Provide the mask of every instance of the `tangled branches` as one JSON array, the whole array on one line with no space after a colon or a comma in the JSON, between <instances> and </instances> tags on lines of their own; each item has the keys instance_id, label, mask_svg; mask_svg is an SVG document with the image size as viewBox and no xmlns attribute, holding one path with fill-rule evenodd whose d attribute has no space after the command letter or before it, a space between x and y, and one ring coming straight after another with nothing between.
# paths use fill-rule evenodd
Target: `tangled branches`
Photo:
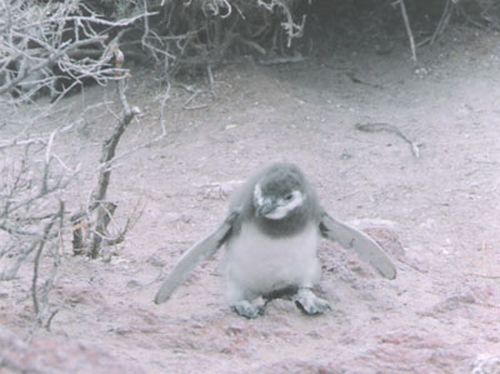
<instances>
[{"instance_id":1,"label":"tangled branches","mask_svg":"<svg viewBox=\"0 0 500 374\"><path fill-rule=\"evenodd\" d=\"M141 11L154 11L157 16L145 18L142 33L141 44L150 52L157 63L162 66L165 77L186 67L213 65L224 61L230 51L241 52L246 49L262 55L272 52L283 54L284 50L291 47L293 39L303 36L306 17L302 15L297 21L294 16L297 6L307 0L251 0L191 0L182 2L163 0L160 5L148 7L145 1Z\"/></svg>"},{"instance_id":2,"label":"tangled branches","mask_svg":"<svg viewBox=\"0 0 500 374\"><path fill-rule=\"evenodd\" d=\"M30 257L34 256L33 263L32 295L35 318L37 322L48 321L52 312L48 306L48 295L55 281L61 253L61 238L65 216L64 204L60 195L68 185L76 170L70 170L53 149L54 140L61 129L57 129L47 136L42 135L17 142L13 140L0 145L0 178L1 182L0 199L0 281L8 281L16 277L22 265L25 265ZM46 271L45 281L40 285L42 263L45 270L50 266L50 270Z\"/></svg>"},{"instance_id":3,"label":"tangled branches","mask_svg":"<svg viewBox=\"0 0 500 374\"><path fill-rule=\"evenodd\" d=\"M118 35L119 31L137 21L142 15L114 22L105 19L79 0L67 0L60 2L54 2L27 4L24 0L0 1L0 98L6 101L5 93L10 93L14 102L29 101L43 91L49 93L54 101L88 79L102 85L116 76L116 68L109 63L112 54L109 49L110 41Z\"/></svg>"},{"instance_id":4,"label":"tangled branches","mask_svg":"<svg viewBox=\"0 0 500 374\"><path fill-rule=\"evenodd\" d=\"M126 103L124 85L127 70L123 68L124 56L118 46L125 29L147 14L140 14L114 21L104 18L80 0L29 3L23 0L0 1L0 109L3 113L0 146L0 282L11 281L19 277L26 278L26 269L31 263L31 293L36 324L48 328L57 310L49 305L49 293L56 281L63 253L63 245L71 232L70 213L67 209L68 191L75 182L79 166L69 166L58 152L57 140L83 120L77 114L68 119L54 114L58 103L64 95L87 79L102 85L111 80L119 82L119 97L124 109L121 133L138 112ZM97 239L105 230L111 214L102 214L101 204L105 197L105 191L93 199L102 217L91 230ZM43 92L50 92L53 103L46 105L27 105ZM119 138L112 145L113 152L105 159L101 175L110 176L109 164L113 159ZM50 123L50 131L43 130Z\"/></svg>"},{"instance_id":5,"label":"tangled branches","mask_svg":"<svg viewBox=\"0 0 500 374\"><path fill-rule=\"evenodd\" d=\"M125 1L67 0L57 2L38 2L28 5L25 0L2 1L0 6L0 95L6 92L29 100L38 92L49 92L55 100L88 79L103 85L114 76L115 70L109 63L111 53L109 49L110 41L125 35L122 49L129 59L136 58L143 62L152 60L159 69L161 77L168 81L172 74L186 69L210 67L225 61L230 55L256 54L260 57L279 57L290 56L296 40L304 37L306 26L312 28L318 17L311 9L319 10L319 17L332 17L330 24L342 22L342 11L349 7L347 14L363 12L363 6L368 8L367 13L383 15L390 5L399 9L404 22L413 57L416 62L416 49L423 44L434 42L446 27L454 12L473 25L492 24L492 18L487 13L498 6L491 0L444 0L440 1L390 0L383 2L368 0L355 2L344 0L148 0ZM414 34L409 22L413 20L412 9L427 15L427 9L438 9L439 13L434 34L427 40L418 40L419 32ZM467 11L467 4L477 2L482 10L479 21Z\"/></svg>"}]
</instances>

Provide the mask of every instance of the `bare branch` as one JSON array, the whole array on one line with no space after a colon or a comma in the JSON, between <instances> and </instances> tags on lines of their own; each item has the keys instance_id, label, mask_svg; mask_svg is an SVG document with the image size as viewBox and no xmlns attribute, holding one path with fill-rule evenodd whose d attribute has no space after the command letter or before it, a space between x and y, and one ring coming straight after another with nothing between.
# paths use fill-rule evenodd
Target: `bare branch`
<instances>
[{"instance_id":1,"label":"bare branch","mask_svg":"<svg viewBox=\"0 0 500 374\"><path fill-rule=\"evenodd\" d=\"M90 39L80 41L69 45L53 53L45 60L30 68L24 70L15 78L0 88L0 94L8 92L16 85L30 75L52 65L63 56L70 51L86 45L91 45L97 42L106 40L107 36L97 36L97 37Z\"/></svg>"},{"instance_id":2,"label":"bare branch","mask_svg":"<svg viewBox=\"0 0 500 374\"><path fill-rule=\"evenodd\" d=\"M397 0L400 6L401 11L405 26L409 41L412 54L412 60L416 63L418 62L417 57L416 51L416 47L413 34L411 27L404 0Z\"/></svg>"},{"instance_id":3,"label":"bare branch","mask_svg":"<svg viewBox=\"0 0 500 374\"><path fill-rule=\"evenodd\" d=\"M42 252L49 238L49 234L57 220L60 220L62 223L64 212L64 203L60 202L59 212L55 213L49 223L47 223L44 229L44 233L43 238L39 240L34 262L34 268L32 282L32 297L34 308L34 313L38 316L40 312L39 300L37 290L37 283L39 275L39 269Z\"/></svg>"}]
</instances>

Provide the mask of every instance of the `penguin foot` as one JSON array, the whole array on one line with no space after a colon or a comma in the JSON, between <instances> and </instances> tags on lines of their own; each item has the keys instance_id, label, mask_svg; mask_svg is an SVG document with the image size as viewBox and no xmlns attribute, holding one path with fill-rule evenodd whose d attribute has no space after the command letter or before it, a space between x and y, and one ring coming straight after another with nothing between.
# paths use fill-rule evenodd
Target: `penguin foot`
<instances>
[{"instance_id":1,"label":"penguin foot","mask_svg":"<svg viewBox=\"0 0 500 374\"><path fill-rule=\"evenodd\" d=\"M258 306L254 305L248 301L247 300L243 300L231 305L231 309L239 315L246 318L250 319L254 319L258 317L259 316L264 314L264 307L262 306Z\"/></svg>"},{"instance_id":2,"label":"penguin foot","mask_svg":"<svg viewBox=\"0 0 500 374\"><path fill-rule=\"evenodd\" d=\"M293 298L293 300L298 308L305 314L310 315L316 315L321 314L331 309L331 308L327 300L320 298L313 293L309 288L301 288Z\"/></svg>"}]
</instances>

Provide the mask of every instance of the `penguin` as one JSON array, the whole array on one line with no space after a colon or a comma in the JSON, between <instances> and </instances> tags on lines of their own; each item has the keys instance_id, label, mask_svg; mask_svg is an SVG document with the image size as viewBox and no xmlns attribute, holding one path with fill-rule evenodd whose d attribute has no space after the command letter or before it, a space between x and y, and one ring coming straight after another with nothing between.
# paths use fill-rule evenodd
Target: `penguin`
<instances>
[{"instance_id":1,"label":"penguin","mask_svg":"<svg viewBox=\"0 0 500 374\"><path fill-rule=\"evenodd\" d=\"M306 315L318 315L330 309L328 301L317 296L313 290L320 280L321 268L317 253L321 237L337 242L346 249L352 249L386 279L395 279L397 274L396 267L378 244L364 233L330 216L321 206L316 193L301 170L294 163L278 162L270 165L255 174L235 193L230 202L228 215L221 225L209 235L194 245L183 254L162 284L155 298L156 305L165 302L200 262L214 255L225 244L226 250L225 283L227 299L232 310L242 317L253 319L263 314L267 302L275 298L288 298Z\"/></svg>"}]
</instances>

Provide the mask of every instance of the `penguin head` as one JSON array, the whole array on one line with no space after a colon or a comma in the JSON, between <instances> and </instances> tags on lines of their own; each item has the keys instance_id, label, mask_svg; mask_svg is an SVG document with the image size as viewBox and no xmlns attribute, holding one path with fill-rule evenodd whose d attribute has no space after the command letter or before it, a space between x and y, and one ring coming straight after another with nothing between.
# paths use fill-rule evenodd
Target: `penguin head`
<instances>
[{"instance_id":1,"label":"penguin head","mask_svg":"<svg viewBox=\"0 0 500 374\"><path fill-rule=\"evenodd\" d=\"M262 218L275 221L282 220L301 211L307 199L305 181L304 177L298 168L291 164L275 164L267 170L255 184L253 194L253 202L256 216Z\"/></svg>"}]
</instances>

